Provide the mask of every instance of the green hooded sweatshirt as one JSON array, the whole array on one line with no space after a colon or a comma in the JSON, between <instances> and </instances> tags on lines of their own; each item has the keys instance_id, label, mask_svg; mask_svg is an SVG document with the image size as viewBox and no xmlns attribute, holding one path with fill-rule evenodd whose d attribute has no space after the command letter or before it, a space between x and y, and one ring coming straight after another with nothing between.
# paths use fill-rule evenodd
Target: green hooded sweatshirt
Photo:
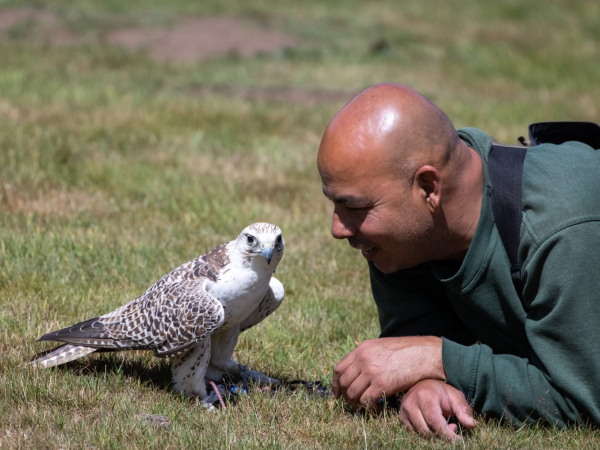
<instances>
[{"instance_id":1,"label":"green hooded sweatshirt","mask_svg":"<svg viewBox=\"0 0 600 450\"><path fill-rule=\"evenodd\" d=\"M475 128L465 128L458 131L460 137L481 156L483 162L484 184L480 219L472 242L463 261L435 261L407 270L385 275L369 263L373 295L379 311L381 336L435 335L443 338L442 357L448 383L461 391L476 411L516 424L543 419L559 426L577 422L588 422L600 426L600 152L576 141L559 145L544 144L528 149L523 170L523 216L519 254L524 286L522 293L516 291L511 279L509 260L495 225L491 207L491 188L486 161L493 142L490 136Z\"/></svg>"}]
</instances>

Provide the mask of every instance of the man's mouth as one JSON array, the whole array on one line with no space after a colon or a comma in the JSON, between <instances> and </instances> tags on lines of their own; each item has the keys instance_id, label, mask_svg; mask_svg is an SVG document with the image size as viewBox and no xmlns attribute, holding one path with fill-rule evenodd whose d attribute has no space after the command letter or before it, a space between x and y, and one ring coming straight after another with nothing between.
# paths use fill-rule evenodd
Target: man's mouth
<instances>
[{"instance_id":1,"label":"man's mouth","mask_svg":"<svg viewBox=\"0 0 600 450\"><path fill-rule=\"evenodd\" d=\"M372 260L374 257L377 251L377 248L373 247L365 247L361 249L361 251L362 255L368 260Z\"/></svg>"},{"instance_id":2,"label":"man's mouth","mask_svg":"<svg viewBox=\"0 0 600 450\"><path fill-rule=\"evenodd\" d=\"M362 254L366 259L371 260L375 255L377 251L377 247L366 244L354 243L350 243L351 247L361 251Z\"/></svg>"}]
</instances>

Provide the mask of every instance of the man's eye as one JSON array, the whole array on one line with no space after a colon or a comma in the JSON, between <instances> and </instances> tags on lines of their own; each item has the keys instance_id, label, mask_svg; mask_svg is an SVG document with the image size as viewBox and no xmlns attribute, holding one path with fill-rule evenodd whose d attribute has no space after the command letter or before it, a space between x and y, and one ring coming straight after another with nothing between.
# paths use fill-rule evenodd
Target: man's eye
<instances>
[{"instance_id":1,"label":"man's eye","mask_svg":"<svg viewBox=\"0 0 600 450\"><path fill-rule=\"evenodd\" d=\"M346 206L347 209L351 211L365 211L369 209L370 208L369 206L355 207Z\"/></svg>"}]
</instances>

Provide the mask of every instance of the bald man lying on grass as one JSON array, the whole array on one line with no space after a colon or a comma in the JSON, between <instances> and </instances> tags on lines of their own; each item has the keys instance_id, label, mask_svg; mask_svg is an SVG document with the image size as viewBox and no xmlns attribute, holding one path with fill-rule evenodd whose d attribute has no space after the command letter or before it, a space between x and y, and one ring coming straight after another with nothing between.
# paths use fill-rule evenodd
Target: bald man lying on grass
<instances>
[{"instance_id":1,"label":"bald man lying on grass","mask_svg":"<svg viewBox=\"0 0 600 450\"><path fill-rule=\"evenodd\" d=\"M513 286L509 260L495 225L491 207L487 160L493 139L474 127L456 131L448 117L434 104L410 88L394 84L380 84L363 91L338 112L325 131L317 156L323 191L333 204L332 236L347 240L368 262L373 296L378 307L381 330L380 338L363 342L335 366L333 396L345 398L354 408L365 407L383 397L404 392L399 415L409 429L427 435L438 434L457 439L457 424L447 422L453 416L466 428L476 427L472 410L516 424L541 420L560 426L584 422L600 425L600 153L583 143L570 142L559 146L544 144L527 150L522 180L523 214L519 252L524 286L521 293Z\"/></svg>"}]
</instances>

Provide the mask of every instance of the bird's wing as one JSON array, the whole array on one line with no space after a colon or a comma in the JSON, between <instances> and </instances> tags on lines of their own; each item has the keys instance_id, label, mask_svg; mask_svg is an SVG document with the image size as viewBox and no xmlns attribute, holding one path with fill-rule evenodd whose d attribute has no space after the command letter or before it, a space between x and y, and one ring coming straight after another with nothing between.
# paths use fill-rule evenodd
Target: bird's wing
<instances>
[{"instance_id":1,"label":"bird's wing","mask_svg":"<svg viewBox=\"0 0 600 450\"><path fill-rule=\"evenodd\" d=\"M166 276L150 288L140 297L110 313L43 336L39 341L59 341L77 345L109 350L149 349L154 351L157 357L168 357L178 354L209 336L221 325L224 319L224 308L217 299L205 291L200 280L183 280L176 282L167 282Z\"/></svg>"},{"instance_id":2,"label":"bird's wing","mask_svg":"<svg viewBox=\"0 0 600 450\"><path fill-rule=\"evenodd\" d=\"M269 287L262 301L254 312L240 324L240 331L244 331L254 326L259 323L276 310L281 304L284 298L284 288L281 282L274 277L272 277L269 284Z\"/></svg>"}]
</instances>

